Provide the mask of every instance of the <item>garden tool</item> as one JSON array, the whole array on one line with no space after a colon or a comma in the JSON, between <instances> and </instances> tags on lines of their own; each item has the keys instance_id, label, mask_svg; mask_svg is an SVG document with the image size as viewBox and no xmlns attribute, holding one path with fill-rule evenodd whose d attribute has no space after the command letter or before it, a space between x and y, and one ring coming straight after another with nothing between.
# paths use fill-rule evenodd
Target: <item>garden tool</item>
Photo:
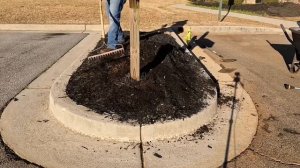
<instances>
[{"instance_id":1,"label":"garden tool","mask_svg":"<svg viewBox=\"0 0 300 168\"><path fill-rule=\"evenodd\" d=\"M189 29L186 36L185 37L186 44L189 45L190 41L191 43L192 37L192 32L190 27Z\"/></svg>"},{"instance_id":2,"label":"garden tool","mask_svg":"<svg viewBox=\"0 0 300 168\"><path fill-rule=\"evenodd\" d=\"M99 0L100 15L101 27L102 35L101 33L101 37L104 41L105 39L105 33L104 24L103 15L102 0Z\"/></svg>"},{"instance_id":3,"label":"garden tool","mask_svg":"<svg viewBox=\"0 0 300 168\"><path fill-rule=\"evenodd\" d=\"M288 40L292 45L293 46L295 51L295 55L294 55L292 63L290 64L289 65L290 72L293 73L298 72L300 69L300 27L291 27L290 30L291 30L293 39L291 38L290 37L286 31L285 27L281 24L280 25L285 35Z\"/></svg>"},{"instance_id":4,"label":"garden tool","mask_svg":"<svg viewBox=\"0 0 300 168\"><path fill-rule=\"evenodd\" d=\"M111 50L113 51L106 52L99 54L93 55L88 57L88 61L90 61L104 58L105 57L114 57L119 56L121 57L125 55L125 51L123 45L119 44L117 44L117 49ZM103 49L104 47L108 47L107 46L105 42L106 41L105 36L105 31L103 17L103 9L102 0L99 0L100 15L101 25L101 38L103 41L103 45L102 45L96 49L92 51L92 52Z\"/></svg>"},{"instance_id":5,"label":"garden tool","mask_svg":"<svg viewBox=\"0 0 300 168\"><path fill-rule=\"evenodd\" d=\"M116 45L120 47L116 49L114 49L114 50L103 53L90 56L88 58L89 61L92 61L97 59L101 59L107 57L111 57L115 58L117 57L121 57L125 56L125 52L124 48L122 44L121 44Z\"/></svg>"},{"instance_id":6,"label":"garden tool","mask_svg":"<svg viewBox=\"0 0 300 168\"><path fill-rule=\"evenodd\" d=\"M291 89L300 90L300 87L296 87L288 84L284 84L285 89Z\"/></svg>"}]
</instances>

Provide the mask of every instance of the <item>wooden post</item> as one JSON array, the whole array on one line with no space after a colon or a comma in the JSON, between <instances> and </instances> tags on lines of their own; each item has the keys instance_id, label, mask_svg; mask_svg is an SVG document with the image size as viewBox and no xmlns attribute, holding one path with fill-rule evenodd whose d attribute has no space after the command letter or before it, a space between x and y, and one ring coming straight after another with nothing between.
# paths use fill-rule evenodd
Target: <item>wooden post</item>
<instances>
[{"instance_id":1,"label":"wooden post","mask_svg":"<svg viewBox=\"0 0 300 168\"><path fill-rule=\"evenodd\" d=\"M101 27L101 37L104 41L105 37L105 31L103 17L103 6L102 8L103 4L102 6L102 0L99 0L100 15Z\"/></svg>"},{"instance_id":2,"label":"wooden post","mask_svg":"<svg viewBox=\"0 0 300 168\"><path fill-rule=\"evenodd\" d=\"M140 43L139 24L140 20L139 15L139 0L130 0L131 15L130 35L130 70L131 78L134 80L139 81L140 79Z\"/></svg>"}]
</instances>

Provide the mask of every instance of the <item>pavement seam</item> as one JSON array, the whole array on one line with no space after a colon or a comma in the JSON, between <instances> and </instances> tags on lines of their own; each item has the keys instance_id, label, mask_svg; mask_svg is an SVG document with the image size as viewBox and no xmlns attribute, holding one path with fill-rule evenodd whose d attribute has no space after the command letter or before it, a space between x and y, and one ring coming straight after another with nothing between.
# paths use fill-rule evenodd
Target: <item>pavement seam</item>
<instances>
[{"instance_id":1,"label":"pavement seam","mask_svg":"<svg viewBox=\"0 0 300 168\"><path fill-rule=\"evenodd\" d=\"M25 89L34 90L49 90L52 89L48 87L46 88L33 88L29 87L28 89L28 87Z\"/></svg>"},{"instance_id":2,"label":"pavement seam","mask_svg":"<svg viewBox=\"0 0 300 168\"><path fill-rule=\"evenodd\" d=\"M145 168L144 161L144 156L143 152L144 150L143 146L142 133L142 123L140 123L140 150L141 164L141 168Z\"/></svg>"},{"instance_id":3,"label":"pavement seam","mask_svg":"<svg viewBox=\"0 0 300 168\"><path fill-rule=\"evenodd\" d=\"M86 23L84 26L84 30L80 33L82 33L86 32Z\"/></svg>"},{"instance_id":4,"label":"pavement seam","mask_svg":"<svg viewBox=\"0 0 300 168\"><path fill-rule=\"evenodd\" d=\"M286 165L291 165L300 166L300 164L298 163L293 163L285 162L270 156L259 152L251 148L247 148L254 153L267 158L275 162Z\"/></svg>"}]
</instances>

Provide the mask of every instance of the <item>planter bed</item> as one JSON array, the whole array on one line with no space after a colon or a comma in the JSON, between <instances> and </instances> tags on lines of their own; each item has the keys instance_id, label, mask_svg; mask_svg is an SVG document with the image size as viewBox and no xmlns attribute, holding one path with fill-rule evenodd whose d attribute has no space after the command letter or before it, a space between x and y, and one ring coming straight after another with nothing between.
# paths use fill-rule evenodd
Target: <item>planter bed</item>
<instances>
[{"instance_id":1,"label":"planter bed","mask_svg":"<svg viewBox=\"0 0 300 168\"><path fill-rule=\"evenodd\" d=\"M137 82L130 79L130 66L129 57L114 59L104 59L93 62L84 61L83 63L71 77L67 87L67 95L78 104L88 107L98 114L104 115L114 120L118 120L124 122L146 124L152 124L156 122L162 122L169 120L183 119L197 113L207 106L207 98L215 96L215 84L204 71L199 62L192 56L184 52L176 42L170 35L157 33L153 34L142 34L141 43L141 81ZM128 42L125 46L126 55L129 56L129 45ZM99 42L98 47L103 42Z\"/></svg>"}]
</instances>

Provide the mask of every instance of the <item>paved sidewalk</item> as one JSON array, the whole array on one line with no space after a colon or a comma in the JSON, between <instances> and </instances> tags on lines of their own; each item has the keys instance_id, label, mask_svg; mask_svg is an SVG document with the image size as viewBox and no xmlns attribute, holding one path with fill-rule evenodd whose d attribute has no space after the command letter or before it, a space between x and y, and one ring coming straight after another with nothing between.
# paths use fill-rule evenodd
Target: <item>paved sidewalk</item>
<instances>
[{"instance_id":1,"label":"paved sidewalk","mask_svg":"<svg viewBox=\"0 0 300 168\"><path fill-rule=\"evenodd\" d=\"M243 14L231 12L227 15L233 17L234 17L251 20L274 25L278 25L282 24L287 27L298 27L298 24L295 22L283 20L270 18L258 16L254 16ZM177 5L172 5L172 7L182 9L199 12L201 12L213 14L218 14L218 10L209 9L198 7L189 6L185 4L175 4ZM222 12L223 16L227 13L227 11L224 11Z\"/></svg>"}]
</instances>

